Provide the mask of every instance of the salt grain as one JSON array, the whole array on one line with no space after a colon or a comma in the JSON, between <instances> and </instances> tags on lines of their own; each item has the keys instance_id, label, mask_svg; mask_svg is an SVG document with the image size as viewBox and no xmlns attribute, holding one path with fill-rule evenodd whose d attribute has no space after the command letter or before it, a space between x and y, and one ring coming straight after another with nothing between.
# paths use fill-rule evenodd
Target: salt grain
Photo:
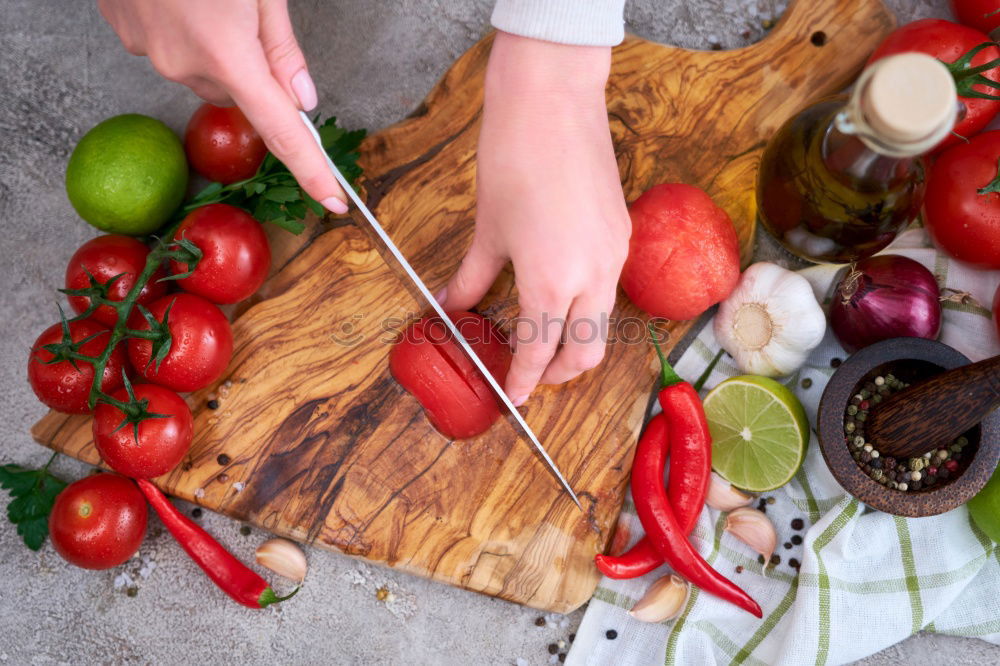
<instances>
[{"instance_id":1,"label":"salt grain","mask_svg":"<svg viewBox=\"0 0 1000 666\"><path fill-rule=\"evenodd\" d=\"M245 487L245 486L244 482L236 482L232 484L232 488L238 493L243 491Z\"/></svg>"},{"instance_id":2,"label":"salt grain","mask_svg":"<svg viewBox=\"0 0 1000 666\"><path fill-rule=\"evenodd\" d=\"M203 488L199 487L194 492L194 497L197 498L203 498L205 494L205 490Z\"/></svg>"}]
</instances>

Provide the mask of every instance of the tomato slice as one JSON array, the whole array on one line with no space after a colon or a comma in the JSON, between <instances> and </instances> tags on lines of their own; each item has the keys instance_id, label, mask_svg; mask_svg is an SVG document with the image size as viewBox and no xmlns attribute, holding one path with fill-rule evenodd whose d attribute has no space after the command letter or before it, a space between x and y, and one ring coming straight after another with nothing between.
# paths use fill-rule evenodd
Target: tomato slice
<instances>
[{"instance_id":1,"label":"tomato slice","mask_svg":"<svg viewBox=\"0 0 1000 666\"><path fill-rule=\"evenodd\" d=\"M486 431L499 416L500 412L496 399L486 381L450 336L442 321L436 318L424 318L409 326L390 352L390 370L398 382L420 402L433 426L446 436L455 439L468 438ZM458 312L448 314L496 379L503 380L511 361L510 347L505 338L488 320L475 313Z\"/></svg>"}]
</instances>

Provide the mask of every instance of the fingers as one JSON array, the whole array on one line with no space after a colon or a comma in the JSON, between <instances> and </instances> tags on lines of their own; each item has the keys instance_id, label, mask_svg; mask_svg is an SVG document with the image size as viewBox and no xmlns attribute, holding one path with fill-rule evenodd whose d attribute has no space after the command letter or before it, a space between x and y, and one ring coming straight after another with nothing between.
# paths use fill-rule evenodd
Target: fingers
<instances>
[{"instance_id":1,"label":"fingers","mask_svg":"<svg viewBox=\"0 0 1000 666\"><path fill-rule=\"evenodd\" d=\"M261 136L269 149L292 173L305 191L329 210L338 214L347 213L346 196L330 170L323 153L302 121L296 104L272 75L262 50L247 56L251 62L243 62L238 71L226 78L233 82L229 89L232 97Z\"/></svg>"},{"instance_id":2,"label":"fingers","mask_svg":"<svg viewBox=\"0 0 1000 666\"><path fill-rule=\"evenodd\" d=\"M555 357L546 369L540 380L541 384L559 384L570 380L600 364L603 359L607 344L609 320L614 303L614 294L607 298L597 298L587 295L579 297L574 301L569 311L562 344Z\"/></svg>"},{"instance_id":3,"label":"fingers","mask_svg":"<svg viewBox=\"0 0 1000 666\"><path fill-rule=\"evenodd\" d=\"M506 259L493 252L480 237L476 236L460 266L438 298L446 310L468 310L477 304L487 292L506 263Z\"/></svg>"},{"instance_id":4,"label":"fingers","mask_svg":"<svg viewBox=\"0 0 1000 666\"><path fill-rule=\"evenodd\" d=\"M262 0L260 4L260 39L273 76L302 110L309 111L316 107L318 100L316 89L307 68L305 58L295 37L287 6L287 0Z\"/></svg>"},{"instance_id":5,"label":"fingers","mask_svg":"<svg viewBox=\"0 0 1000 666\"><path fill-rule=\"evenodd\" d=\"M515 406L519 406L525 402L538 383L557 350L569 303L542 309L524 309L522 297L522 309L517 319L515 330L516 347L510 369L506 378L505 389Z\"/></svg>"},{"instance_id":6,"label":"fingers","mask_svg":"<svg viewBox=\"0 0 1000 666\"><path fill-rule=\"evenodd\" d=\"M183 82L199 97L215 106L225 107L233 105L233 100L225 90L213 82L201 77L196 77Z\"/></svg>"}]
</instances>

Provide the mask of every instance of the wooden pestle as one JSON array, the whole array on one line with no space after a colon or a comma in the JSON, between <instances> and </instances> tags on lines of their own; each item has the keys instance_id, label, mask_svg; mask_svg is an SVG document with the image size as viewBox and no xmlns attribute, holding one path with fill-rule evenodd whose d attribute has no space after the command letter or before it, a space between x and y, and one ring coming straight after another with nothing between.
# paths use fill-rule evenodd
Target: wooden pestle
<instances>
[{"instance_id":1,"label":"wooden pestle","mask_svg":"<svg viewBox=\"0 0 1000 666\"><path fill-rule=\"evenodd\" d=\"M988 413L1000 405L1000 355L989 359L943 372L891 396L871 411L865 428L868 440L880 453L900 459L922 455L929 450L949 445L962 434L983 420Z\"/></svg>"}]
</instances>

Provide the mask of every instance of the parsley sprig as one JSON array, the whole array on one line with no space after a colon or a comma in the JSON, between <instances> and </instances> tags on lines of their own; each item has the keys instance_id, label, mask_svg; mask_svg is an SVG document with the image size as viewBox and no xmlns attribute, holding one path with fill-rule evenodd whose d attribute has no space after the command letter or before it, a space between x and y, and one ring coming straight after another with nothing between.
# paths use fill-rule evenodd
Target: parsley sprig
<instances>
[{"instance_id":1,"label":"parsley sprig","mask_svg":"<svg viewBox=\"0 0 1000 666\"><path fill-rule=\"evenodd\" d=\"M180 218L202 205L222 202L243 208L259 221L273 223L286 230L296 234L304 230L303 220L309 209L321 217L325 212L323 206L304 191L289 170L272 153L268 153L257 172L252 178L227 185L212 183L195 196L180 212ZM363 171L357 163L359 146L366 134L365 129L349 131L337 126L335 117L331 117L317 127L324 149L348 181L353 183Z\"/></svg>"},{"instance_id":2,"label":"parsley sprig","mask_svg":"<svg viewBox=\"0 0 1000 666\"><path fill-rule=\"evenodd\" d=\"M35 551L39 550L48 532L48 518L58 494L68 485L48 472L49 466L57 454L53 454L43 468L35 470L24 468L18 465L10 464L0 466L0 487L7 489L11 499L7 507L7 514L9 521L17 526L17 531L28 548Z\"/></svg>"}]
</instances>

